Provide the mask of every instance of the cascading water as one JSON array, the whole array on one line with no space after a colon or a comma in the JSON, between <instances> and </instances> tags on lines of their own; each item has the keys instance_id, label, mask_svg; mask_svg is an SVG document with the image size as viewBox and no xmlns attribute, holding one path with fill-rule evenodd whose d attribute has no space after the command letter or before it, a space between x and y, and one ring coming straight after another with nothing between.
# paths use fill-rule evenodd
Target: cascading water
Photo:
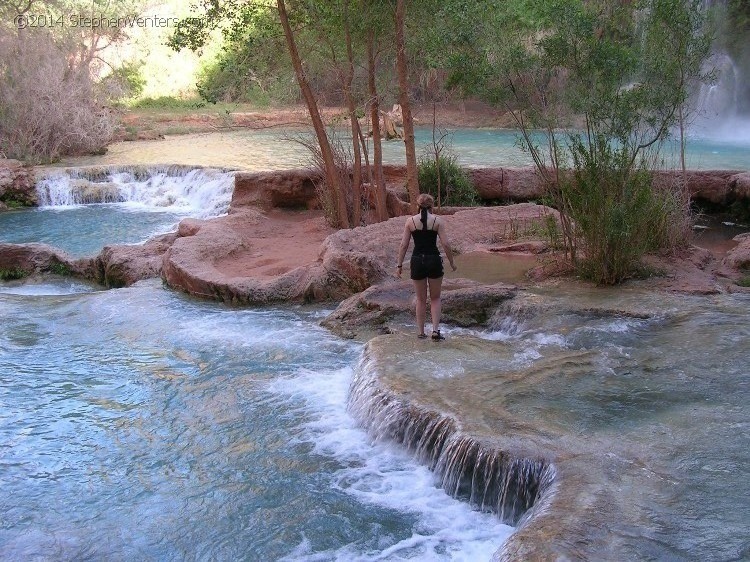
<instances>
[{"instance_id":1,"label":"cascading water","mask_svg":"<svg viewBox=\"0 0 750 562\"><path fill-rule=\"evenodd\" d=\"M349 395L349 411L378 439L394 440L410 450L436 474L440 486L454 497L465 500L482 511L496 513L504 523L516 524L552 484L555 472L554 465L542 459L518 456L464 434L459 425L452 417L419 405L394 392L379 382L380 370L375 359L366 351L355 372Z\"/></svg>"},{"instance_id":2,"label":"cascading water","mask_svg":"<svg viewBox=\"0 0 750 562\"><path fill-rule=\"evenodd\" d=\"M129 165L50 169L41 172L36 186L40 207L11 213L4 213L0 218L0 241L15 243L43 242L57 247L75 256L95 255L106 244L122 244L141 243L155 235L175 230L179 221L186 217L209 218L225 214L228 210L234 186L234 172L225 169L190 166Z\"/></svg>"},{"instance_id":3,"label":"cascading water","mask_svg":"<svg viewBox=\"0 0 750 562\"><path fill-rule=\"evenodd\" d=\"M745 46L745 53L737 52L736 47L731 55L727 45L731 33L726 3L722 0L707 0L703 2L703 10L712 13L718 29L714 43L714 52L703 64L702 73L713 76L713 80L707 83L701 83L694 93L694 101L696 116L691 128L698 136L725 141L745 142L750 141L750 89L748 83L748 65L741 62L750 55ZM740 45L744 42L739 40Z\"/></svg>"},{"instance_id":4,"label":"cascading water","mask_svg":"<svg viewBox=\"0 0 750 562\"><path fill-rule=\"evenodd\" d=\"M205 218L226 214L234 185L234 172L220 169L180 166L113 166L111 167L73 168L60 171L55 170L47 172L37 183L37 191L41 207L54 207L101 203L126 203L146 209L151 208Z\"/></svg>"}]
</instances>

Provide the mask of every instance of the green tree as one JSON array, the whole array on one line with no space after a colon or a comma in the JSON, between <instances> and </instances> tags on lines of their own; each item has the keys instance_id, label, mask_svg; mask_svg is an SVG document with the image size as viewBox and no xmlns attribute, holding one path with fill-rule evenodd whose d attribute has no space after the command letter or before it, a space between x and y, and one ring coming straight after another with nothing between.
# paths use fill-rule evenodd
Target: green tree
<instances>
[{"instance_id":1,"label":"green tree","mask_svg":"<svg viewBox=\"0 0 750 562\"><path fill-rule=\"evenodd\" d=\"M504 106L513 116L521 134L520 145L530 153L556 207L560 210L567 255L581 272L600 282L616 283L630 274L643 253L679 239L674 232L659 232L647 225L685 224L686 207L675 202L673 193L653 188L651 172L657 167L661 148L688 103L689 84L705 78L700 68L711 46L699 0L653 0L616 2L569 0L521 0L502 5L488 0L480 40L464 41L455 47L472 61L454 72L453 81Z\"/></svg>"}]
</instances>

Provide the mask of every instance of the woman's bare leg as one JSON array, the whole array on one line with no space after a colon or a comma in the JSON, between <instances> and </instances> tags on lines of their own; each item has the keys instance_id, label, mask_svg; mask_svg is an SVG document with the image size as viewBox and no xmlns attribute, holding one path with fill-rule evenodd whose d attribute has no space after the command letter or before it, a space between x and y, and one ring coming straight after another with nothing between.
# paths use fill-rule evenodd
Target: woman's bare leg
<instances>
[{"instance_id":1,"label":"woman's bare leg","mask_svg":"<svg viewBox=\"0 0 750 562\"><path fill-rule=\"evenodd\" d=\"M420 335L424 334L424 327L426 319L427 280L425 279L413 281L416 294L416 319L419 336Z\"/></svg>"},{"instance_id":2,"label":"woman's bare leg","mask_svg":"<svg viewBox=\"0 0 750 562\"><path fill-rule=\"evenodd\" d=\"M428 279L429 286L430 300L431 315L433 331L439 331L440 327L441 305L441 293L443 277L433 279Z\"/></svg>"}]
</instances>

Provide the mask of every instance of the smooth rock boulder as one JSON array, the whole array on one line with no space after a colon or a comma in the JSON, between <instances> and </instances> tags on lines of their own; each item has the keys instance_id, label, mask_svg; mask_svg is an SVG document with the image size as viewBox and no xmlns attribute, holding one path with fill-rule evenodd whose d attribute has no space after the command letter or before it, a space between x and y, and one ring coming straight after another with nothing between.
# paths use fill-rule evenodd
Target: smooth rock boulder
<instances>
[{"instance_id":1,"label":"smooth rock boulder","mask_svg":"<svg viewBox=\"0 0 750 562\"><path fill-rule=\"evenodd\" d=\"M275 171L251 173L239 172L235 174L235 185L230 206L230 212L236 212L238 208L252 206L262 209L285 207L301 207L310 209L318 206L318 200L316 186L322 179L318 173L311 169Z\"/></svg>"},{"instance_id":2,"label":"smooth rock boulder","mask_svg":"<svg viewBox=\"0 0 750 562\"><path fill-rule=\"evenodd\" d=\"M141 280L160 277L164 255L176 238L176 234L172 233L155 237L140 245L119 245L105 246L101 252L92 260L88 270L88 277L110 288L129 286Z\"/></svg>"},{"instance_id":3,"label":"smooth rock boulder","mask_svg":"<svg viewBox=\"0 0 750 562\"><path fill-rule=\"evenodd\" d=\"M329 300L342 300L379 283L393 279L406 218L398 217L363 227L335 231L323 240L317 257L290 270L276 272L273 276L263 275L258 266L257 254L274 252L266 243L268 235L262 233L264 212L241 207L228 216L206 221L188 219L181 221L177 238L165 255L162 276L169 286L197 296L238 304L255 304L275 302L317 302ZM530 227L556 212L543 206L528 203L511 206L480 208L459 211L444 218L454 252L486 251L512 232ZM241 271L232 266L233 262L248 262L248 268Z\"/></svg>"},{"instance_id":4,"label":"smooth rock boulder","mask_svg":"<svg viewBox=\"0 0 750 562\"><path fill-rule=\"evenodd\" d=\"M0 270L26 275L41 273L71 273L77 271L76 260L63 251L49 245L40 243L14 244L0 243Z\"/></svg>"},{"instance_id":5,"label":"smooth rock boulder","mask_svg":"<svg viewBox=\"0 0 750 562\"><path fill-rule=\"evenodd\" d=\"M750 272L750 233L746 233L736 236L733 240L739 244L729 251L723 261L723 264L736 271L737 272Z\"/></svg>"}]
</instances>

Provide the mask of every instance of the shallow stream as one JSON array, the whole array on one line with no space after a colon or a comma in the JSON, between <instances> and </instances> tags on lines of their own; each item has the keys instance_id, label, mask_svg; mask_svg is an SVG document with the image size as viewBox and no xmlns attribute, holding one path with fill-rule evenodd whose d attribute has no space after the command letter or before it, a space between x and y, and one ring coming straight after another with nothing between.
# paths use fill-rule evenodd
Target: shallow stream
<instances>
[{"instance_id":1,"label":"shallow stream","mask_svg":"<svg viewBox=\"0 0 750 562\"><path fill-rule=\"evenodd\" d=\"M397 445L373 441L346 412L347 392L362 346L338 339L317 325L326 310L296 307L236 309L186 298L152 280L109 292L60 277L0 283L0 560L487 560L513 530L491 514L478 512L440 491L431 473ZM675 559L730 560L750 556L745 529L750 518L747 488L750 331L747 296L726 295L634 303L647 308L654 319L583 317L572 313L527 318L519 311L497 329L473 335L506 343L511 360L528 369L548 353L580 349L596 357L584 379L551 378L549 392L560 386L560 400L530 389L507 406L581 433L593 432L661 451L645 456L667 484L653 502L653 526L642 531L673 550ZM212 216L226 211L231 193L231 173L205 170L217 182L184 182L184 174L152 174L153 180L119 178L123 202L88 206L58 197L54 206L0 214L0 240L15 242L45 241L78 256L95 254L105 244L138 242L173 227L183 216ZM300 154L279 151L278 136L266 145L240 133L115 146L106 156L67 165L180 163L256 169L297 165ZM511 280L526 268L526 263L486 264L463 255L478 277ZM608 297L561 292L544 298L607 303ZM480 146L474 164L494 165ZM55 189L67 190L72 178L63 174ZM502 165L524 165L522 161L502 159ZM739 167L731 162L708 167ZM449 338L466 333L448 330Z\"/></svg>"}]
</instances>

